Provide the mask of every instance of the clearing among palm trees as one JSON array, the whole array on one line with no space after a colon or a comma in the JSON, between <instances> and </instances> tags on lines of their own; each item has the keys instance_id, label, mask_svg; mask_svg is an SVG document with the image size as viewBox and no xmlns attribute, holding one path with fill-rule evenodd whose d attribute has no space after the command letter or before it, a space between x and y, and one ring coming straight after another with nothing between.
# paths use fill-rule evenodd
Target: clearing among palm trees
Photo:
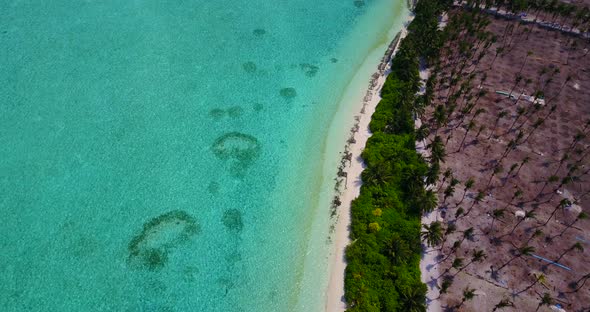
<instances>
[{"instance_id":1,"label":"clearing among palm trees","mask_svg":"<svg viewBox=\"0 0 590 312\"><path fill-rule=\"evenodd\" d=\"M570 27L586 32L590 18L588 8L553 15L531 5L521 10L548 19L553 18L563 25L561 30L534 23L523 23L464 5L448 12L449 20L441 36L443 40L439 59L425 60L431 72L422 101L424 105L419 113L422 125L415 136L419 139L425 138L429 154L430 170L425 179L438 194L438 207L434 210L442 216L439 220L423 227L423 241L440 249L437 266L440 275L428 283L440 291L443 308L464 311L550 311L550 307L558 304L568 311L588 311L590 307L590 222L586 220L590 210L590 63L590 44L586 35L573 34L567 31Z\"/></svg>"}]
</instances>

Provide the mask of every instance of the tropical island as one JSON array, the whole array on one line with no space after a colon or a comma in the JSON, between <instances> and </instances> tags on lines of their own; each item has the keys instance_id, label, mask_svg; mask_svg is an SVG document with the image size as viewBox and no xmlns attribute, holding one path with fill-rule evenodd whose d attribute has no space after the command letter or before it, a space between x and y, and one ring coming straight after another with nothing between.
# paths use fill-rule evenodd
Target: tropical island
<instances>
[{"instance_id":1,"label":"tropical island","mask_svg":"<svg viewBox=\"0 0 590 312\"><path fill-rule=\"evenodd\" d=\"M589 171L590 129L590 64L588 60L590 15L587 3L568 3L556 1L422 1L413 6L414 18L391 63L391 71L381 90L381 99L370 122L370 137L362 154L365 164L360 195L351 204L351 242L346 251L345 299L348 311L546 311L558 309L566 311L587 311L590 297L588 261L590 242L587 199L590 189Z\"/></svg>"}]
</instances>

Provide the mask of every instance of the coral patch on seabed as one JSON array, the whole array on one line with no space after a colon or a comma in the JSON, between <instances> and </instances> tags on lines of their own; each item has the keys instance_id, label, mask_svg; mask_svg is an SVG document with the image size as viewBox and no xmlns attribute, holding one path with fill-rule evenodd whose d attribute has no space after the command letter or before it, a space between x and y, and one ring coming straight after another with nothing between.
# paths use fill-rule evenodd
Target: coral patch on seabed
<instances>
[{"instance_id":1,"label":"coral patch on seabed","mask_svg":"<svg viewBox=\"0 0 590 312\"><path fill-rule=\"evenodd\" d=\"M222 221L224 225L229 231L240 232L242 232L241 231L243 227L242 214L239 210L235 209L229 209L224 212L222 219Z\"/></svg>"},{"instance_id":2,"label":"coral patch on seabed","mask_svg":"<svg viewBox=\"0 0 590 312\"><path fill-rule=\"evenodd\" d=\"M214 195L218 194L220 189L220 185L218 182L214 181L213 181L211 182L210 182L207 188L208 192L213 195Z\"/></svg>"},{"instance_id":3,"label":"coral patch on seabed","mask_svg":"<svg viewBox=\"0 0 590 312\"><path fill-rule=\"evenodd\" d=\"M182 272L183 274L183 280L190 283L196 281L196 278L199 273L199 269L197 267L191 266L187 266L189 267L185 267Z\"/></svg>"},{"instance_id":4,"label":"coral patch on seabed","mask_svg":"<svg viewBox=\"0 0 590 312\"><path fill-rule=\"evenodd\" d=\"M233 265L242 260L242 256L239 252L235 251L225 256L225 260L231 265Z\"/></svg>"},{"instance_id":5,"label":"coral patch on seabed","mask_svg":"<svg viewBox=\"0 0 590 312\"><path fill-rule=\"evenodd\" d=\"M236 286L235 282L230 278L219 278L217 281L217 282L225 291L226 296L228 292Z\"/></svg>"},{"instance_id":6,"label":"coral patch on seabed","mask_svg":"<svg viewBox=\"0 0 590 312\"><path fill-rule=\"evenodd\" d=\"M260 29L257 29L253 30L253 34L256 36L260 37L266 34L266 30L264 29L258 28Z\"/></svg>"},{"instance_id":7,"label":"coral patch on seabed","mask_svg":"<svg viewBox=\"0 0 590 312\"><path fill-rule=\"evenodd\" d=\"M245 72L246 71L248 73L252 73L256 72L257 68L256 64L253 62L244 62L242 66Z\"/></svg>"},{"instance_id":8,"label":"coral patch on seabed","mask_svg":"<svg viewBox=\"0 0 590 312\"><path fill-rule=\"evenodd\" d=\"M241 116L243 114L244 110L239 106L233 106L227 110L229 117L233 118L237 118Z\"/></svg>"},{"instance_id":9,"label":"coral patch on seabed","mask_svg":"<svg viewBox=\"0 0 590 312\"><path fill-rule=\"evenodd\" d=\"M230 171L233 176L242 177L249 166L260 156L261 150L261 146L258 140L253 136L237 132L231 132L223 135L216 139L211 149L218 158L222 160L231 161Z\"/></svg>"},{"instance_id":10,"label":"coral patch on seabed","mask_svg":"<svg viewBox=\"0 0 590 312\"><path fill-rule=\"evenodd\" d=\"M255 103L253 106L254 111L259 112L263 110L264 109L264 105L260 103Z\"/></svg>"},{"instance_id":11,"label":"coral patch on seabed","mask_svg":"<svg viewBox=\"0 0 590 312\"><path fill-rule=\"evenodd\" d=\"M280 90L280 95L285 98L287 99L291 99L297 96L297 93L295 88L288 87L290 88L284 88Z\"/></svg>"},{"instance_id":12,"label":"coral patch on seabed","mask_svg":"<svg viewBox=\"0 0 590 312\"><path fill-rule=\"evenodd\" d=\"M168 253L173 249L184 243L193 236L200 233L200 226L194 218L183 210L174 210L151 219L143 225L142 232L132 238L128 245L129 257L128 259L131 266L150 270L152 271L162 269L166 264L168 260Z\"/></svg>"},{"instance_id":13,"label":"coral patch on seabed","mask_svg":"<svg viewBox=\"0 0 590 312\"><path fill-rule=\"evenodd\" d=\"M225 110L217 108L209 111L209 114L213 119L218 120L219 120L224 117L225 113L226 113Z\"/></svg>"},{"instance_id":14,"label":"coral patch on seabed","mask_svg":"<svg viewBox=\"0 0 590 312\"><path fill-rule=\"evenodd\" d=\"M305 63L306 64L300 64L301 71L302 70L303 70L306 76L310 77L310 78L315 76L319 70L319 67L314 65Z\"/></svg>"}]
</instances>

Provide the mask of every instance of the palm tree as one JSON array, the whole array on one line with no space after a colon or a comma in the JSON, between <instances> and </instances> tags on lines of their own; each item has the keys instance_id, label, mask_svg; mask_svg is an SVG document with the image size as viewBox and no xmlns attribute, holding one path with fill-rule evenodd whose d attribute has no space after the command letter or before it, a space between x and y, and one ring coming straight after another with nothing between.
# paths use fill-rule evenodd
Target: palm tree
<instances>
[{"instance_id":1,"label":"palm tree","mask_svg":"<svg viewBox=\"0 0 590 312\"><path fill-rule=\"evenodd\" d=\"M515 163L511 165L507 173L506 174L505 179L507 180L515 169L519 166L518 163ZM507 182L504 182L504 186L505 184Z\"/></svg>"},{"instance_id":2,"label":"palm tree","mask_svg":"<svg viewBox=\"0 0 590 312\"><path fill-rule=\"evenodd\" d=\"M528 134L525 138L523 142L524 143L526 143L530 137L534 132L536 130L543 124L545 120L541 118L539 118L533 123L531 131Z\"/></svg>"},{"instance_id":3,"label":"palm tree","mask_svg":"<svg viewBox=\"0 0 590 312\"><path fill-rule=\"evenodd\" d=\"M448 198L453 196L455 191L455 185L453 184L453 180L459 181L455 179L452 179L451 184L448 185L446 189L445 187L444 193L443 204L447 202L446 201Z\"/></svg>"},{"instance_id":4,"label":"palm tree","mask_svg":"<svg viewBox=\"0 0 590 312\"><path fill-rule=\"evenodd\" d=\"M510 99L512 98L512 94L514 90L517 86L523 79L523 76L519 73L518 72L515 76L515 82L508 96L509 100ZM517 99L517 101L519 100L521 96L519 95Z\"/></svg>"},{"instance_id":5,"label":"palm tree","mask_svg":"<svg viewBox=\"0 0 590 312\"><path fill-rule=\"evenodd\" d=\"M548 200L544 201L547 203L552 201L551 200L556 196L558 190L565 185L566 185L574 181L577 177L571 175L571 173L572 173L578 169L578 167L576 166L572 166L565 177L561 179L560 183L555 187L551 193L551 195Z\"/></svg>"},{"instance_id":6,"label":"palm tree","mask_svg":"<svg viewBox=\"0 0 590 312\"><path fill-rule=\"evenodd\" d=\"M520 258L525 255L527 255L527 256L531 254L535 251L535 248L531 246L524 246L520 248L518 248L516 255L515 255L496 270L495 269L496 274L500 271L506 266L516 259Z\"/></svg>"},{"instance_id":7,"label":"palm tree","mask_svg":"<svg viewBox=\"0 0 590 312\"><path fill-rule=\"evenodd\" d=\"M457 229L456 224L454 223L449 222L447 225L447 229L446 227L444 234L443 232L443 237L439 251L441 251L444 247L444 245L446 241L450 234L454 233Z\"/></svg>"},{"instance_id":8,"label":"palm tree","mask_svg":"<svg viewBox=\"0 0 590 312\"><path fill-rule=\"evenodd\" d=\"M451 247L449 252L446 257L445 257L438 262L439 263L445 262L448 259L454 254L456 253L456 252L461 246L463 240L456 240Z\"/></svg>"},{"instance_id":9,"label":"palm tree","mask_svg":"<svg viewBox=\"0 0 590 312\"><path fill-rule=\"evenodd\" d=\"M505 133L506 134L511 133L514 126L522 116L526 113L526 109L524 107L520 106L518 106L516 110L517 114L516 118L515 119L509 128Z\"/></svg>"},{"instance_id":10,"label":"palm tree","mask_svg":"<svg viewBox=\"0 0 590 312\"><path fill-rule=\"evenodd\" d=\"M489 136L488 137L489 140L494 134L496 130L500 120L508 115L508 111L504 110L503 110L499 112L495 120L493 128L492 128Z\"/></svg>"},{"instance_id":11,"label":"palm tree","mask_svg":"<svg viewBox=\"0 0 590 312\"><path fill-rule=\"evenodd\" d=\"M473 238L474 234L475 231L473 227L471 227L463 231L463 234L461 239L461 243L466 239L472 240L471 239Z\"/></svg>"},{"instance_id":12,"label":"palm tree","mask_svg":"<svg viewBox=\"0 0 590 312\"><path fill-rule=\"evenodd\" d=\"M562 18L560 25L560 29L565 29L564 27L567 19L570 17L575 10L575 8L571 6L564 4L562 4L561 9L560 11L559 9L559 14Z\"/></svg>"},{"instance_id":13,"label":"palm tree","mask_svg":"<svg viewBox=\"0 0 590 312\"><path fill-rule=\"evenodd\" d=\"M369 185L387 185L390 178L394 177L393 176L390 162L385 161L372 167L367 170L363 171L362 179Z\"/></svg>"},{"instance_id":14,"label":"palm tree","mask_svg":"<svg viewBox=\"0 0 590 312\"><path fill-rule=\"evenodd\" d=\"M425 181L426 185L435 185L438 180L438 179L440 172L440 163L436 162L430 165L427 172L425 177L426 179Z\"/></svg>"},{"instance_id":15,"label":"palm tree","mask_svg":"<svg viewBox=\"0 0 590 312\"><path fill-rule=\"evenodd\" d=\"M577 242L563 252L562 253L554 262L558 263L566 254L574 250L576 250L583 253L584 249L581 243L579 242Z\"/></svg>"},{"instance_id":16,"label":"palm tree","mask_svg":"<svg viewBox=\"0 0 590 312\"><path fill-rule=\"evenodd\" d=\"M443 178L440 185L439 186L438 190L437 188L437 194L442 188L442 187L447 179L452 178L453 174L451 169L449 168L448 168L444 171L443 176Z\"/></svg>"},{"instance_id":17,"label":"palm tree","mask_svg":"<svg viewBox=\"0 0 590 312\"><path fill-rule=\"evenodd\" d=\"M437 135L430 144L427 145L427 148L430 149L430 158L431 162L443 162L445 161L446 153L441 137Z\"/></svg>"},{"instance_id":18,"label":"palm tree","mask_svg":"<svg viewBox=\"0 0 590 312\"><path fill-rule=\"evenodd\" d=\"M570 156L567 152L561 157L561 158L559 162L558 166L553 174L553 176L557 176L558 173L561 168L566 161L569 160ZM568 149L568 151L570 147L571 148L570 146Z\"/></svg>"},{"instance_id":19,"label":"palm tree","mask_svg":"<svg viewBox=\"0 0 590 312\"><path fill-rule=\"evenodd\" d=\"M438 278L439 278L445 275L453 268L457 270L458 270L457 274L459 271L459 270L463 265L463 258L455 258L452 263L451 266L446 269Z\"/></svg>"},{"instance_id":20,"label":"palm tree","mask_svg":"<svg viewBox=\"0 0 590 312\"><path fill-rule=\"evenodd\" d=\"M476 125L475 121L474 121L476 117L485 112L486 112L486 110L482 108L478 108L474 113L468 124L465 135L464 136L462 140L458 151L460 151L470 130L474 129Z\"/></svg>"},{"instance_id":21,"label":"palm tree","mask_svg":"<svg viewBox=\"0 0 590 312\"><path fill-rule=\"evenodd\" d=\"M499 303L495 305L493 310L491 311L494 312L499 309L502 309L506 307L512 307L515 305L509 299L505 298L506 299L502 299Z\"/></svg>"},{"instance_id":22,"label":"palm tree","mask_svg":"<svg viewBox=\"0 0 590 312\"><path fill-rule=\"evenodd\" d=\"M443 281L442 281L439 293L441 294L441 295L446 293L452 284L454 280L455 279L451 276L445 276L444 278L443 276Z\"/></svg>"},{"instance_id":23,"label":"palm tree","mask_svg":"<svg viewBox=\"0 0 590 312\"><path fill-rule=\"evenodd\" d=\"M542 188L536 196L536 198L538 198L543 195L543 192L546 187L549 183L553 183L559 181L559 177L554 175L552 175L548 177L547 180L546 179Z\"/></svg>"},{"instance_id":24,"label":"palm tree","mask_svg":"<svg viewBox=\"0 0 590 312\"><path fill-rule=\"evenodd\" d=\"M460 143L459 147L456 152L460 152L463 147L464 143L466 139L466 138L471 130L475 128L476 124L474 121L470 121L466 128L466 131L462 140Z\"/></svg>"},{"instance_id":25,"label":"palm tree","mask_svg":"<svg viewBox=\"0 0 590 312\"><path fill-rule=\"evenodd\" d=\"M469 215L469 214L473 209L475 205L480 203L485 197L485 193L483 191L479 191L471 205L467 211L464 215L465 216Z\"/></svg>"},{"instance_id":26,"label":"palm tree","mask_svg":"<svg viewBox=\"0 0 590 312\"><path fill-rule=\"evenodd\" d=\"M514 150L518 147L518 145L522 144L521 140L524 136L524 134L522 131L518 131L518 132L515 138L509 141L504 152L501 157L499 162L505 158Z\"/></svg>"},{"instance_id":27,"label":"palm tree","mask_svg":"<svg viewBox=\"0 0 590 312\"><path fill-rule=\"evenodd\" d=\"M523 128L524 125L528 122L530 122L531 118L543 108L543 107L544 106L537 102L537 94L533 94L533 101L532 99L533 104L531 108L526 111L525 115L525 119L517 126L514 128L519 130ZM527 82L531 81L532 83L532 80L528 79L527 78Z\"/></svg>"},{"instance_id":28,"label":"palm tree","mask_svg":"<svg viewBox=\"0 0 590 312\"><path fill-rule=\"evenodd\" d=\"M536 216L536 213L532 210L525 212L525 216L518 221L511 231L507 234L504 235L509 235L513 234L516 229L524 220L537 217Z\"/></svg>"},{"instance_id":29,"label":"palm tree","mask_svg":"<svg viewBox=\"0 0 590 312\"><path fill-rule=\"evenodd\" d=\"M402 173L402 180L406 182L404 186L408 193L416 195L416 198L420 198L420 197L424 192L424 177L422 171L418 172L417 167L407 167Z\"/></svg>"},{"instance_id":30,"label":"palm tree","mask_svg":"<svg viewBox=\"0 0 590 312\"><path fill-rule=\"evenodd\" d=\"M457 204L457 206L461 204L463 201L468 191L469 190L473 187L475 182L473 178L470 178L465 182L464 187L464 191L463 195L461 199Z\"/></svg>"},{"instance_id":31,"label":"palm tree","mask_svg":"<svg viewBox=\"0 0 590 312\"><path fill-rule=\"evenodd\" d=\"M447 124L448 120L448 119L445 107L441 104L439 104L435 109L435 110L433 114L433 119L436 127L435 131L435 135L437 133L438 129L440 129L442 126Z\"/></svg>"},{"instance_id":32,"label":"palm tree","mask_svg":"<svg viewBox=\"0 0 590 312\"><path fill-rule=\"evenodd\" d=\"M454 130L451 130L448 135L445 141L445 146L448 145L449 141L453 138Z\"/></svg>"},{"instance_id":33,"label":"palm tree","mask_svg":"<svg viewBox=\"0 0 590 312\"><path fill-rule=\"evenodd\" d=\"M420 197L418 201L419 208L422 213L428 213L432 211L437 208L438 204L438 199L436 193L432 190L426 190Z\"/></svg>"},{"instance_id":34,"label":"palm tree","mask_svg":"<svg viewBox=\"0 0 590 312\"><path fill-rule=\"evenodd\" d=\"M566 226L566 228L565 228L556 236L554 237L561 237L569 228L573 227L575 223L576 223L580 220L583 220L588 218L588 216L584 211L580 212L574 221Z\"/></svg>"},{"instance_id":35,"label":"palm tree","mask_svg":"<svg viewBox=\"0 0 590 312\"><path fill-rule=\"evenodd\" d=\"M441 243L442 239L442 229L441 222L437 221L431 222L433 223L423 225L423 226L425 230L421 232L422 239L426 241L429 246L432 247L437 245Z\"/></svg>"},{"instance_id":36,"label":"palm tree","mask_svg":"<svg viewBox=\"0 0 590 312\"><path fill-rule=\"evenodd\" d=\"M544 232L538 229L536 229L533 233L527 240L525 243L525 245L528 245L532 239L534 239L536 237L540 237L543 233Z\"/></svg>"},{"instance_id":37,"label":"palm tree","mask_svg":"<svg viewBox=\"0 0 590 312\"><path fill-rule=\"evenodd\" d=\"M415 130L415 133L416 141L420 142L426 139L430 133L430 130L427 124L422 124L419 128Z\"/></svg>"},{"instance_id":38,"label":"palm tree","mask_svg":"<svg viewBox=\"0 0 590 312\"><path fill-rule=\"evenodd\" d=\"M577 44L578 45L576 40L572 40L571 44L570 45L570 49L568 49L566 60L566 65L568 65L569 64L570 54L573 51L577 48ZM572 28L576 25L572 24ZM571 79L569 76L567 77Z\"/></svg>"},{"instance_id":39,"label":"palm tree","mask_svg":"<svg viewBox=\"0 0 590 312\"><path fill-rule=\"evenodd\" d=\"M466 301L472 300L475 296L475 289L469 289L467 286L463 291L463 295L461 303L457 306L457 308L461 307Z\"/></svg>"},{"instance_id":40,"label":"palm tree","mask_svg":"<svg viewBox=\"0 0 590 312\"><path fill-rule=\"evenodd\" d=\"M495 220L498 220L503 218L505 214L506 210L506 209L501 208L503 209L494 209L492 212L492 222L490 228L491 229L487 232L489 233L494 230L493 229Z\"/></svg>"},{"instance_id":41,"label":"palm tree","mask_svg":"<svg viewBox=\"0 0 590 312\"><path fill-rule=\"evenodd\" d=\"M503 167L501 165L499 161L498 164L495 166L486 186L486 189L488 189L492 181L493 177L502 172L503 171Z\"/></svg>"},{"instance_id":42,"label":"palm tree","mask_svg":"<svg viewBox=\"0 0 590 312\"><path fill-rule=\"evenodd\" d=\"M566 156L569 151L570 151L582 140L586 137L586 134L582 132L579 132L574 135L572 143L568 146L568 148L566 152Z\"/></svg>"},{"instance_id":43,"label":"palm tree","mask_svg":"<svg viewBox=\"0 0 590 312\"><path fill-rule=\"evenodd\" d=\"M532 283L524 289L514 294L517 295L527 291L533 287L538 283L545 284L546 282L546 277L544 274L538 273L540 274L534 273L530 274L533 275L535 279L533 283Z\"/></svg>"},{"instance_id":44,"label":"palm tree","mask_svg":"<svg viewBox=\"0 0 590 312\"><path fill-rule=\"evenodd\" d=\"M571 288L573 288L573 291L567 293L569 293L576 292L580 290L590 278L590 273L588 273L586 274L576 281L572 282L570 285Z\"/></svg>"},{"instance_id":45,"label":"palm tree","mask_svg":"<svg viewBox=\"0 0 590 312\"><path fill-rule=\"evenodd\" d=\"M396 265L400 265L405 264L413 252L407 242L401 238L399 234L392 234L388 240L386 244L386 248L385 253L392 262L392 263Z\"/></svg>"},{"instance_id":46,"label":"palm tree","mask_svg":"<svg viewBox=\"0 0 590 312\"><path fill-rule=\"evenodd\" d=\"M504 51L504 47L498 47L495 52L496 52L492 61L489 68L491 69L492 68L495 61L498 55L503 53Z\"/></svg>"},{"instance_id":47,"label":"palm tree","mask_svg":"<svg viewBox=\"0 0 590 312\"><path fill-rule=\"evenodd\" d=\"M479 138L482 132L486 129L488 128L484 125L483 125L479 127L477 132L475 136L475 138L473 142L474 144L478 144L479 142Z\"/></svg>"},{"instance_id":48,"label":"palm tree","mask_svg":"<svg viewBox=\"0 0 590 312\"><path fill-rule=\"evenodd\" d=\"M465 210L461 207L457 207L454 217L455 217L455 221L459 219L464 214Z\"/></svg>"},{"instance_id":49,"label":"palm tree","mask_svg":"<svg viewBox=\"0 0 590 312\"><path fill-rule=\"evenodd\" d=\"M468 263L459 270L459 272L460 272L465 269L470 265L475 262L480 262L484 260L487 256L483 250L474 249L472 252L472 256L470 262Z\"/></svg>"},{"instance_id":50,"label":"palm tree","mask_svg":"<svg viewBox=\"0 0 590 312\"><path fill-rule=\"evenodd\" d=\"M513 196L510 201L511 204L514 200L514 199L521 198L524 193L520 188L516 187L516 191L514 192Z\"/></svg>"},{"instance_id":51,"label":"palm tree","mask_svg":"<svg viewBox=\"0 0 590 312\"><path fill-rule=\"evenodd\" d=\"M401 293L400 300L401 298L401 310L411 312L426 312L426 304L425 297L426 289L424 284L420 284L413 287L406 287Z\"/></svg>"},{"instance_id":52,"label":"palm tree","mask_svg":"<svg viewBox=\"0 0 590 312\"><path fill-rule=\"evenodd\" d=\"M536 310L534 311L538 311L539 310L541 306L545 305L549 306L553 304L554 301L552 297L548 293L544 293L542 297L541 298L540 302L538 305Z\"/></svg>"},{"instance_id":53,"label":"palm tree","mask_svg":"<svg viewBox=\"0 0 590 312\"><path fill-rule=\"evenodd\" d=\"M563 209L572 204L568 199L562 199L559 203L554 209L549 217L542 226L546 226L553 217L559 208Z\"/></svg>"},{"instance_id":54,"label":"palm tree","mask_svg":"<svg viewBox=\"0 0 590 312\"><path fill-rule=\"evenodd\" d=\"M514 175L515 177L518 176L519 173L522 167L530 161L530 157L526 156L522 161L519 166L515 174Z\"/></svg>"}]
</instances>

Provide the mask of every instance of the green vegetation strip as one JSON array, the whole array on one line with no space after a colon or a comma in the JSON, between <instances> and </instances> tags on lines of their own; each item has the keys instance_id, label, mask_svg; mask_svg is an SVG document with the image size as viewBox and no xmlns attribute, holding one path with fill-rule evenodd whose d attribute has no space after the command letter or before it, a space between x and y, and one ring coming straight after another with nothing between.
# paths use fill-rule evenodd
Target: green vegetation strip
<instances>
[{"instance_id":1,"label":"green vegetation strip","mask_svg":"<svg viewBox=\"0 0 590 312\"><path fill-rule=\"evenodd\" d=\"M345 296L349 311L425 311L426 286L421 282L419 264L421 251L420 232L420 217L431 201L424 187L424 178L427 174L428 165L416 151L413 114L419 102L416 95L420 87L419 58L426 60L436 58L441 39L438 29L438 16L451 5L448 1L436 0L420 0L414 9L415 17L408 29L410 34L401 42L400 48L392 62L392 70L382 89L382 99L377 107L370 124L373 135L368 141L362 156L367 166L362 175L363 183L359 197L353 201L351 209L351 243L346 252L347 264L345 279Z\"/></svg>"}]
</instances>

